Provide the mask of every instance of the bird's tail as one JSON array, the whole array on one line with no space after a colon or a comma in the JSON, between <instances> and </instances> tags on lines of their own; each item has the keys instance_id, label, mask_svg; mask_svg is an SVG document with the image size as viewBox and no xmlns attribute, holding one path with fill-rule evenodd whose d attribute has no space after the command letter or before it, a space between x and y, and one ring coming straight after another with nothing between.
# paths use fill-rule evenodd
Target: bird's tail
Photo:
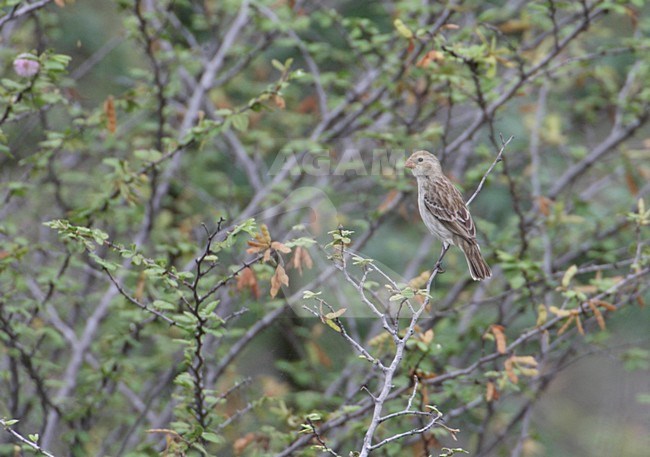
<instances>
[{"instance_id":1,"label":"bird's tail","mask_svg":"<svg viewBox=\"0 0 650 457\"><path fill-rule=\"evenodd\" d=\"M473 280L482 280L491 277L492 271L482 256L479 246L476 242L472 243L464 240L459 246L464 254L469 268L470 274Z\"/></svg>"}]
</instances>

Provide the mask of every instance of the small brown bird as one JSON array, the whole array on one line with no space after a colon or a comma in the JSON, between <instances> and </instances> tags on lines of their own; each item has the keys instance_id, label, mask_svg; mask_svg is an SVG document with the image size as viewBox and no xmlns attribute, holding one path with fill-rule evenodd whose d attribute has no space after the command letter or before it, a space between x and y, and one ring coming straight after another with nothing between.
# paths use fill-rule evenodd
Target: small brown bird
<instances>
[{"instance_id":1,"label":"small brown bird","mask_svg":"<svg viewBox=\"0 0 650 457\"><path fill-rule=\"evenodd\" d=\"M418 203L420 214L426 226L432 234L442 241L444 250L450 245L456 245L461 249L465 256L471 276L475 280L482 280L491 276L491 269L482 257L476 238L476 228L461 194L448 178L443 174L440 163L434 155L426 151L417 151L410 156L405 163L405 167L412 169L412 173L416 177L418 186Z\"/></svg>"}]
</instances>

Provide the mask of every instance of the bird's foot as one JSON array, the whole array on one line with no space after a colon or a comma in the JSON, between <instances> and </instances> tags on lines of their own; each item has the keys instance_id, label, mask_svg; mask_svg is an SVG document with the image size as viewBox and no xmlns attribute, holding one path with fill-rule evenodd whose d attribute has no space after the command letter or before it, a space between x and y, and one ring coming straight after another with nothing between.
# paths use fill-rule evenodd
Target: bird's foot
<instances>
[{"instance_id":1,"label":"bird's foot","mask_svg":"<svg viewBox=\"0 0 650 457\"><path fill-rule=\"evenodd\" d=\"M442 263L441 262L437 262L434 267L434 270L437 271L438 274L442 274L445 273L445 269L442 267Z\"/></svg>"}]
</instances>

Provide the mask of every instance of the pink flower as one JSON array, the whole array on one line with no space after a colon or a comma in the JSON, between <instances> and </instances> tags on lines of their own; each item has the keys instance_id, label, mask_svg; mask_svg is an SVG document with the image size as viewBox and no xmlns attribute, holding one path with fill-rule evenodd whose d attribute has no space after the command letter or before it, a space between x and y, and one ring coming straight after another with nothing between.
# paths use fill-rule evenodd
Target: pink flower
<instances>
[{"instance_id":1,"label":"pink flower","mask_svg":"<svg viewBox=\"0 0 650 457\"><path fill-rule=\"evenodd\" d=\"M20 76L25 77L32 77L39 71L40 67L37 57L32 54L26 53L22 53L16 57L13 63L14 69L16 73Z\"/></svg>"}]
</instances>

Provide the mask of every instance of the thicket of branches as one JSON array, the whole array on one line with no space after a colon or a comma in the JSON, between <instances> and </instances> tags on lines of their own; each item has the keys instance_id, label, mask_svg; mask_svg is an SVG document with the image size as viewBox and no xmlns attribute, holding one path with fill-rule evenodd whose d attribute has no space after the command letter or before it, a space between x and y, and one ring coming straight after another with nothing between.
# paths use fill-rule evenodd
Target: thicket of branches
<instances>
[{"instance_id":1,"label":"thicket of branches","mask_svg":"<svg viewBox=\"0 0 650 457\"><path fill-rule=\"evenodd\" d=\"M110 2L0 1L0 130L0 447L0 454L91 455L397 455L562 455L561 444L540 432L534 419L536 407L564 368L589 354L605 351L624 360L628 369L648 369L647 338L615 347L615 341L644 320L650 270L647 241L649 177L650 25L644 1L387 1L367 2L128 0ZM484 255L495 271L491 280L472 282L456 249L439 258L437 245L417 217L415 180L403 170L403 158L415 149L432 149L471 203ZM633 439L617 441L619 455L643 455L642 425Z\"/></svg>"}]
</instances>

